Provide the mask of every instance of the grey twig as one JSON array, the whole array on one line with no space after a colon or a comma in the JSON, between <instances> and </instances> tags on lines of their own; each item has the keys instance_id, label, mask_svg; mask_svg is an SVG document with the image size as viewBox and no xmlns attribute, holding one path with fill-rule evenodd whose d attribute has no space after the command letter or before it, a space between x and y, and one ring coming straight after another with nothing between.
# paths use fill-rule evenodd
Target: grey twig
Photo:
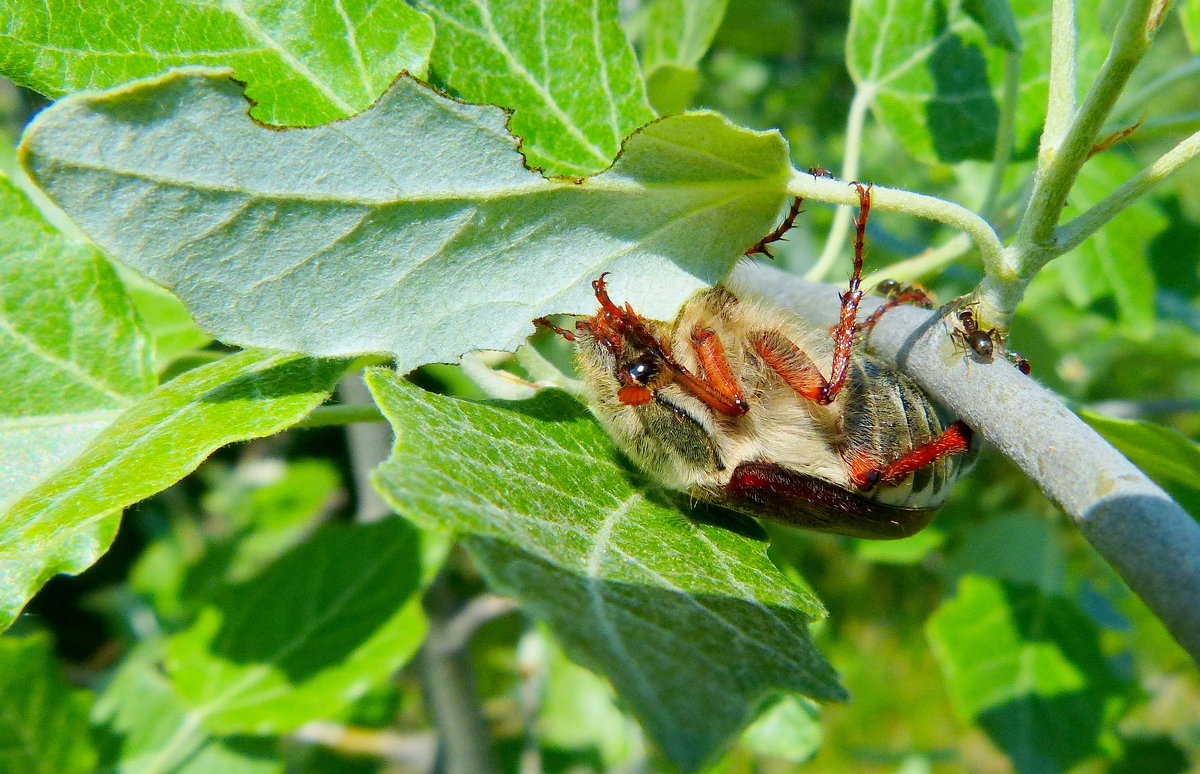
<instances>
[{"instance_id":1,"label":"grey twig","mask_svg":"<svg viewBox=\"0 0 1200 774\"><path fill-rule=\"evenodd\" d=\"M945 324L935 313L915 308L900 308L890 312L870 334L870 350L897 364L925 389L1014 462L1057 505L1074 520L1084 536L1152 610L1195 661L1200 664L1200 525L1142 472L1074 414L1052 393L999 358L992 365L973 363L969 375L963 353L955 349ZM744 264L735 274L735 280L824 327L836 321L839 302L837 287L811 283L760 264Z\"/></svg>"}]
</instances>

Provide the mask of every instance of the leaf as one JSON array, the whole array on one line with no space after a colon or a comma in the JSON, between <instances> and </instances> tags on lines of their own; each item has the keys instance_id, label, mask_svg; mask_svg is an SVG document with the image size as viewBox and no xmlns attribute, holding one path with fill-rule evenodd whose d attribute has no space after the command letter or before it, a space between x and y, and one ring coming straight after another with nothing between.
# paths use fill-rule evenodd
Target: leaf
<instances>
[{"instance_id":1,"label":"leaf","mask_svg":"<svg viewBox=\"0 0 1200 774\"><path fill-rule=\"evenodd\" d=\"M1064 771L1097 752L1097 743L1112 709L1106 705L1120 700L1124 688L1101 653L1097 627L1068 600L989 578L967 575L960 580L957 597L943 604L930 618L926 629L957 711L965 720L976 722L1011 759L1021 774Z\"/></svg>"},{"instance_id":2,"label":"leaf","mask_svg":"<svg viewBox=\"0 0 1200 774\"><path fill-rule=\"evenodd\" d=\"M327 525L251 579L231 585L201 610L194 625L172 638L167 647L167 669L177 692L211 731L219 732L287 733L310 720L329 717L408 661L422 642L426 627L420 600L422 590L439 568L448 543L434 536L423 538L411 524L394 517L373 524Z\"/></svg>"},{"instance_id":3,"label":"leaf","mask_svg":"<svg viewBox=\"0 0 1200 774\"><path fill-rule=\"evenodd\" d=\"M89 727L88 714L92 699L90 692L71 688L61 675L49 637L41 634L19 638L8 636L0 638L0 771L4 774L85 774L94 770L96 754Z\"/></svg>"},{"instance_id":4,"label":"leaf","mask_svg":"<svg viewBox=\"0 0 1200 774\"><path fill-rule=\"evenodd\" d=\"M1021 47L1021 36L1018 30L1009 0L963 0L963 11L982 27L990 44L1009 51L1018 51Z\"/></svg>"},{"instance_id":5,"label":"leaf","mask_svg":"<svg viewBox=\"0 0 1200 774\"><path fill-rule=\"evenodd\" d=\"M809 637L805 624L824 614L813 595L791 586L769 560L755 524L710 513L712 524L687 517L664 493L635 482L600 428L578 403L557 392L544 392L529 401L476 403L430 394L403 383L387 370L371 369L366 381L397 434L396 449L375 475L375 484L398 511L422 524L464 532L464 540L494 589L519 598L530 611L547 621L572 658L607 676L649 733L678 767L693 771L752 719L763 698L774 690L797 691L821 699L841 699L846 695Z\"/></svg>"},{"instance_id":6,"label":"leaf","mask_svg":"<svg viewBox=\"0 0 1200 774\"><path fill-rule=\"evenodd\" d=\"M629 25L635 29L642 69L646 74L647 89L651 102L659 114L677 113L687 108L699 86L698 64L710 47L725 16L727 0L654 0L641 6L635 20Z\"/></svg>"},{"instance_id":7,"label":"leaf","mask_svg":"<svg viewBox=\"0 0 1200 774\"><path fill-rule=\"evenodd\" d=\"M741 745L759 755L780 758L794 764L799 764L809 760L816 755L822 743L823 735L817 707L807 700L794 697L788 697L773 705L746 730L741 739Z\"/></svg>"},{"instance_id":8,"label":"leaf","mask_svg":"<svg viewBox=\"0 0 1200 774\"><path fill-rule=\"evenodd\" d=\"M0 373L4 374L6 399L0 407L0 511L78 453L92 437L154 386L150 352L142 327L117 276L95 248L63 238L7 178L0 173Z\"/></svg>"},{"instance_id":9,"label":"leaf","mask_svg":"<svg viewBox=\"0 0 1200 774\"><path fill-rule=\"evenodd\" d=\"M1017 151L1032 149L1043 125L1047 95L1050 9L1038 0L988 0L971 0L960 7L931 0L854 0L847 43L847 65L857 86L874 96L873 105L876 115L910 156L929 163L992 159L999 127L999 106L1006 67L1006 50L1021 49L1018 97L1013 129Z\"/></svg>"},{"instance_id":10,"label":"leaf","mask_svg":"<svg viewBox=\"0 0 1200 774\"><path fill-rule=\"evenodd\" d=\"M1174 482L1193 488L1200 488L1200 445L1169 428L1151 422L1116 418L1081 409L1079 416L1135 464L1158 482Z\"/></svg>"},{"instance_id":11,"label":"leaf","mask_svg":"<svg viewBox=\"0 0 1200 774\"><path fill-rule=\"evenodd\" d=\"M257 103L253 113L258 120L279 125L313 125L352 114L368 107L402 70L423 76L433 42L433 22L400 0L373 2L351 0L208 4L176 0L125 0L119 4L99 6L67 0L0 0L0 74L52 98L84 89L102 89L183 65L228 66L246 83L248 96Z\"/></svg>"},{"instance_id":12,"label":"leaf","mask_svg":"<svg viewBox=\"0 0 1200 774\"><path fill-rule=\"evenodd\" d=\"M530 166L554 175L588 175L610 166L625 137L654 117L646 101L640 71L616 17L617 2L586 0L558 0L552 3L531 0L418 0L417 5L435 21L437 35L432 57L432 69L441 82L466 101L504 106L514 110L508 128L522 140L522 149Z\"/></svg>"},{"instance_id":13,"label":"leaf","mask_svg":"<svg viewBox=\"0 0 1200 774\"><path fill-rule=\"evenodd\" d=\"M1143 199L1132 203L1076 249L1049 265L1050 275L1061 283L1071 301L1081 308L1100 298L1113 297L1117 304L1117 319L1121 333L1136 340L1146 340L1154 333L1156 322L1155 292L1157 283L1148 257L1151 241L1168 226L1168 220L1152 202ZM1071 192L1069 203L1064 212L1066 218L1079 215L1131 177L1138 169L1132 160L1116 152L1107 152L1094 157L1084 166Z\"/></svg>"},{"instance_id":14,"label":"leaf","mask_svg":"<svg viewBox=\"0 0 1200 774\"><path fill-rule=\"evenodd\" d=\"M284 132L262 128L248 119L236 84L212 73L181 71L109 92L68 97L39 114L24 139L25 162L43 185L107 252L177 293L203 327L227 343L268 346L317 355L392 352L403 372L423 363L452 360L469 349L514 349L532 331L530 320L546 313L585 311L594 305L589 283L605 270L614 272L615 294L653 317L668 318L690 293L723 277L743 251L769 230L785 197L788 149L779 134L740 130L713 113L662 119L631 138L615 167L582 183L549 181L524 167L499 109L453 103L410 79L401 79L371 110L331 126Z\"/></svg>"},{"instance_id":15,"label":"leaf","mask_svg":"<svg viewBox=\"0 0 1200 774\"><path fill-rule=\"evenodd\" d=\"M94 560L115 531L114 513L173 484L195 468L216 448L236 441L273 434L295 423L327 398L347 364L342 361L309 359L298 355L247 351L186 373L157 389L103 430L73 462L13 503L0 528L0 629L6 627L47 577L47 558L66 553L74 555L98 533L107 537L95 552L76 562L71 571L80 571Z\"/></svg>"},{"instance_id":16,"label":"leaf","mask_svg":"<svg viewBox=\"0 0 1200 774\"><path fill-rule=\"evenodd\" d=\"M92 719L105 743L102 747L101 771L117 774L278 774L284 769L278 754L266 749L273 745L273 740L243 738L213 739L200 727L198 714L185 710L157 662L160 641L144 641L123 659L114 676L95 706Z\"/></svg>"},{"instance_id":17,"label":"leaf","mask_svg":"<svg viewBox=\"0 0 1200 774\"><path fill-rule=\"evenodd\" d=\"M1200 4L1192 0L1189 2L1185 2L1179 10L1179 14L1184 32L1189 48L1194 55L1200 55Z\"/></svg>"},{"instance_id":18,"label":"leaf","mask_svg":"<svg viewBox=\"0 0 1200 774\"><path fill-rule=\"evenodd\" d=\"M948 584L965 575L982 575L1012 583L1035 587L1048 594L1063 593L1066 586L1064 553L1054 525L1049 519L1020 511L998 514L965 532L940 569Z\"/></svg>"}]
</instances>

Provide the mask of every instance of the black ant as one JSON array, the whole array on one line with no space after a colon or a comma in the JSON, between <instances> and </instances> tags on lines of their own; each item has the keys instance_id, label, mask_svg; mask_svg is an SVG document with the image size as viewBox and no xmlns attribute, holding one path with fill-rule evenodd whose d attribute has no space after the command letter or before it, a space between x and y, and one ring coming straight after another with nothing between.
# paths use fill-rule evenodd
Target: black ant
<instances>
[{"instance_id":1,"label":"black ant","mask_svg":"<svg viewBox=\"0 0 1200 774\"><path fill-rule=\"evenodd\" d=\"M1031 371L1031 364L1018 353L1006 349L1002 335L997 329L981 329L972 310L968 308L958 312L958 318L961 328L951 331L951 338L961 345L964 350L970 350L978 361L987 363L992 361L996 350L1004 352L1007 357L1021 373L1028 375Z\"/></svg>"}]
</instances>

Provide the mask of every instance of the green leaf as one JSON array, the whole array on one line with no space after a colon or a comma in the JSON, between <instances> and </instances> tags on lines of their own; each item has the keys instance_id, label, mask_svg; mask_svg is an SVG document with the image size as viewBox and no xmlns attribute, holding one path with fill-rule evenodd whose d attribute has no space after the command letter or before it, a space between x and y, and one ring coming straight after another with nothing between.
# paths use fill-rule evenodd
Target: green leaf
<instances>
[{"instance_id":1,"label":"green leaf","mask_svg":"<svg viewBox=\"0 0 1200 774\"><path fill-rule=\"evenodd\" d=\"M423 537L411 524L394 517L373 524L327 525L251 579L230 586L202 609L194 625L171 639L167 651L167 669L178 693L211 731L222 732L286 733L313 719L330 716L408 661L422 642L426 628L420 592L438 570L448 544L435 536Z\"/></svg>"},{"instance_id":2,"label":"green leaf","mask_svg":"<svg viewBox=\"0 0 1200 774\"><path fill-rule=\"evenodd\" d=\"M851 25L847 42L847 65L858 88L874 96L874 107L880 121L889 127L905 150L916 158L929 161L955 162L971 159L989 160L993 155L1000 114L990 81L982 31L966 14L955 8L949 15L945 4L934 0L856 0L852 5Z\"/></svg>"},{"instance_id":3,"label":"green leaf","mask_svg":"<svg viewBox=\"0 0 1200 774\"><path fill-rule=\"evenodd\" d=\"M1169 428L1151 422L1116 418L1085 410L1079 412L1081 418L1139 467L1158 482L1174 482L1193 488L1200 488L1200 445Z\"/></svg>"},{"instance_id":4,"label":"green leaf","mask_svg":"<svg viewBox=\"0 0 1200 774\"><path fill-rule=\"evenodd\" d=\"M1083 308L1099 298L1112 297L1116 300L1118 328L1123 334L1136 340L1146 340L1154 333L1156 322L1155 293L1157 284L1148 256L1151 243L1168 224L1168 219L1152 202L1142 199L1131 204L1077 248L1048 266L1049 276L1059 281L1072 302ZM1079 215L1130 178L1138 169L1133 160L1118 152L1109 151L1093 158L1084 166L1072 190L1063 218Z\"/></svg>"},{"instance_id":5,"label":"green leaf","mask_svg":"<svg viewBox=\"0 0 1200 774\"><path fill-rule=\"evenodd\" d=\"M499 105L513 110L508 128L522 140L522 149L530 166L554 175L588 175L610 166L625 137L654 117L646 100L639 67L617 20L617 2L586 0L559 0L553 3L525 0L418 0L417 4L432 17L438 31L431 62L435 77L466 101Z\"/></svg>"},{"instance_id":6,"label":"green leaf","mask_svg":"<svg viewBox=\"0 0 1200 774\"><path fill-rule=\"evenodd\" d=\"M629 25L634 31L642 67L646 74L647 92L657 112L663 114L679 112L688 107L699 85L698 63L708 51L725 16L727 0L653 0L640 8L636 18Z\"/></svg>"},{"instance_id":7,"label":"green leaf","mask_svg":"<svg viewBox=\"0 0 1200 774\"><path fill-rule=\"evenodd\" d=\"M258 120L281 125L313 125L352 114L368 107L402 70L423 75L433 41L433 22L400 0L378 2L314 0L287 2L210 4L175 0L130 0L101 6L64 0L0 0L0 74L53 98L84 89L102 89L183 65L228 66L247 84L247 95L257 103L252 113Z\"/></svg>"},{"instance_id":8,"label":"green leaf","mask_svg":"<svg viewBox=\"0 0 1200 774\"><path fill-rule=\"evenodd\" d=\"M106 93L70 96L39 114L24 140L25 161L41 184L111 254L171 289L187 304L202 327L227 342L327 355L392 351L404 372L426 362L450 361L469 349L514 349L532 330L531 319L547 313L586 311L595 306L589 283L605 270L613 271L614 294L652 317L669 318L690 293L723 277L744 250L770 229L785 197L788 152L780 135L738 129L713 113L664 118L632 137L614 168L581 183L549 181L524 167L499 109L452 102L410 79L402 79L369 111L331 126L280 132L250 122L236 83L210 73L182 71Z\"/></svg>"},{"instance_id":9,"label":"green leaf","mask_svg":"<svg viewBox=\"0 0 1200 774\"><path fill-rule=\"evenodd\" d=\"M858 87L872 93L874 112L908 154L927 163L992 159L999 127L999 107L1009 52L1019 49L1021 57L1017 106L1014 115L1014 142L1018 152L1032 150L1041 131L1047 97L1050 8L1036 0L972 0L961 7L932 0L854 0L847 44L847 66ZM1090 50L1080 56L1090 62Z\"/></svg>"},{"instance_id":10,"label":"green leaf","mask_svg":"<svg viewBox=\"0 0 1200 774\"><path fill-rule=\"evenodd\" d=\"M797 764L810 760L817 754L823 739L822 728L817 707L809 701L795 697L787 697L774 704L746 730L741 739L741 745L757 754L781 759Z\"/></svg>"},{"instance_id":11,"label":"green leaf","mask_svg":"<svg viewBox=\"0 0 1200 774\"><path fill-rule=\"evenodd\" d=\"M7 774L87 774L93 771L97 757L89 729L88 714L92 699L90 692L75 689L69 686L60 672L49 637L42 634L20 638L8 636L0 637L0 772Z\"/></svg>"},{"instance_id":12,"label":"green leaf","mask_svg":"<svg viewBox=\"0 0 1200 774\"><path fill-rule=\"evenodd\" d=\"M990 44L1009 51L1019 51L1021 47L1021 36L1015 21L1009 0L963 0L963 11L982 27Z\"/></svg>"},{"instance_id":13,"label":"green leaf","mask_svg":"<svg viewBox=\"0 0 1200 774\"><path fill-rule=\"evenodd\" d=\"M279 755L272 750L273 740L244 738L215 739L210 737L199 723L200 715L185 708L157 663L160 641L144 641L124 658L93 711L93 724L99 728L102 741L101 770L116 774L278 774L285 769Z\"/></svg>"},{"instance_id":14,"label":"green leaf","mask_svg":"<svg viewBox=\"0 0 1200 774\"><path fill-rule=\"evenodd\" d=\"M149 358L150 351L141 326L120 281L96 248L63 238L8 179L0 173L0 370L5 380L5 399L0 407L0 511L77 454L91 438L154 386Z\"/></svg>"},{"instance_id":15,"label":"green leaf","mask_svg":"<svg viewBox=\"0 0 1200 774\"><path fill-rule=\"evenodd\" d=\"M708 513L710 523L689 518L667 494L635 481L596 422L573 400L553 390L523 402L474 403L423 392L382 369L371 369L366 381L398 435L394 455L377 470L375 483L396 510L420 523L465 532L464 540L494 589L519 598L531 612L547 621L572 658L607 676L648 732L679 767L693 771L752 719L764 696L776 690L797 691L821 699L841 699L846 695L811 640L805 626L824 612L815 597L792 586L769 561L756 524L724 514Z\"/></svg>"},{"instance_id":16,"label":"green leaf","mask_svg":"<svg viewBox=\"0 0 1200 774\"><path fill-rule=\"evenodd\" d=\"M1119 701L1124 689L1102 654L1097 627L1066 598L1046 595L1036 590L974 575L961 578L957 596L944 604L928 621L927 631L957 711L965 720L976 722L1008 756L1021 774L1064 771L1097 752L1097 744L1114 701Z\"/></svg>"},{"instance_id":17,"label":"green leaf","mask_svg":"<svg viewBox=\"0 0 1200 774\"><path fill-rule=\"evenodd\" d=\"M1023 512L997 514L966 531L940 568L942 574L950 583L965 575L981 575L1038 588L1044 593L1063 593L1065 586L1065 557L1055 526L1050 519Z\"/></svg>"},{"instance_id":18,"label":"green leaf","mask_svg":"<svg viewBox=\"0 0 1200 774\"><path fill-rule=\"evenodd\" d=\"M1200 55L1200 3L1191 0L1184 3L1180 9L1179 14L1187 42L1191 51L1195 55Z\"/></svg>"},{"instance_id":19,"label":"green leaf","mask_svg":"<svg viewBox=\"0 0 1200 774\"><path fill-rule=\"evenodd\" d=\"M308 359L299 355L246 351L186 373L154 391L98 434L77 458L12 504L0 527L0 629L7 626L47 576L47 560L61 552L78 553L80 543L91 545L97 532L111 540L116 521L110 514L166 488L193 470L216 448L237 441L273 434L295 423L327 398L346 366L344 361ZM71 571L81 570L94 560L99 550L76 563Z\"/></svg>"}]
</instances>

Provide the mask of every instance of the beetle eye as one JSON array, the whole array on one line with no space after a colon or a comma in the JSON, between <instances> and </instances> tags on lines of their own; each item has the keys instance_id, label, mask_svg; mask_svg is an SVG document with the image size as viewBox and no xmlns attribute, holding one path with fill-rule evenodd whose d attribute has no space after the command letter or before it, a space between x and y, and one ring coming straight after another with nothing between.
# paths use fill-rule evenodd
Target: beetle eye
<instances>
[{"instance_id":1,"label":"beetle eye","mask_svg":"<svg viewBox=\"0 0 1200 774\"><path fill-rule=\"evenodd\" d=\"M660 372L660 367L657 359L650 355L646 355L628 364L625 369L629 377L639 384L644 385L653 379Z\"/></svg>"}]
</instances>

